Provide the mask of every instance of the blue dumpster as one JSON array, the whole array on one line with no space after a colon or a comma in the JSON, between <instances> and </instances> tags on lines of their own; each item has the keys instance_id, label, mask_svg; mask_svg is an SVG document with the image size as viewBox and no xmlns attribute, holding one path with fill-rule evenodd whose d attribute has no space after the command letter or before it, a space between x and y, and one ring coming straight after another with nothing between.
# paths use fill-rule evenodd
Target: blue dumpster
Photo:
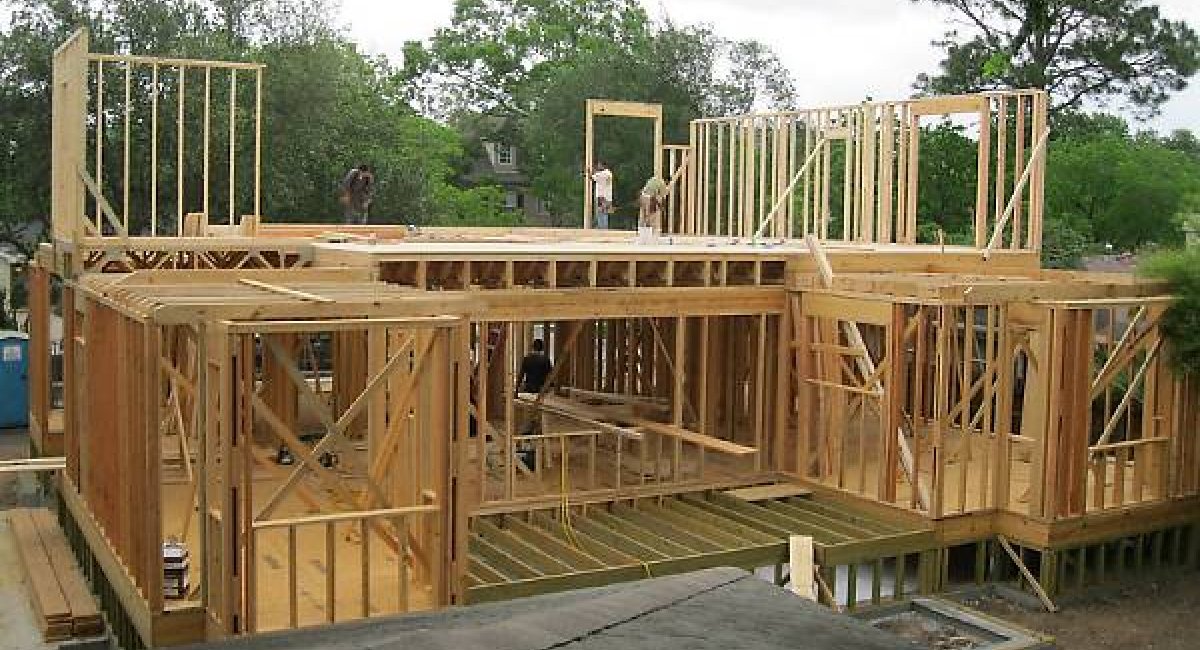
<instances>
[{"instance_id":1,"label":"blue dumpster","mask_svg":"<svg viewBox=\"0 0 1200 650\"><path fill-rule=\"evenodd\" d=\"M28 387L28 334L14 331L0 331L0 428L27 427L29 422Z\"/></svg>"}]
</instances>

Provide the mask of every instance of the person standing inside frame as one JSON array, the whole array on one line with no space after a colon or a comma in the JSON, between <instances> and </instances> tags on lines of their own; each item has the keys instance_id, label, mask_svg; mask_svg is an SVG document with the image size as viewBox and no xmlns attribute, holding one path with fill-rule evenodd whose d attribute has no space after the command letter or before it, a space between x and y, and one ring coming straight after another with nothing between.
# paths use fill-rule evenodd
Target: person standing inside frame
<instances>
[{"instance_id":1,"label":"person standing inside frame","mask_svg":"<svg viewBox=\"0 0 1200 650\"><path fill-rule=\"evenodd\" d=\"M614 181L612 172L603 161L598 161L594 171L589 170L588 175L594 184L595 218L595 226L600 229L609 229L609 215L613 202L613 189Z\"/></svg>"}]
</instances>

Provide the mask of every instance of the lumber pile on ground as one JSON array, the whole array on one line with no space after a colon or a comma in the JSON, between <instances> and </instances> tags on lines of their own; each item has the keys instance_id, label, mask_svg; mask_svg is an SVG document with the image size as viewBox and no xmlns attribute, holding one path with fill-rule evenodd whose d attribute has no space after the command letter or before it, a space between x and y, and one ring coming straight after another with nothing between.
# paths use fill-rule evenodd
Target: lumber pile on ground
<instances>
[{"instance_id":1,"label":"lumber pile on ground","mask_svg":"<svg viewBox=\"0 0 1200 650\"><path fill-rule=\"evenodd\" d=\"M66 539L50 511L44 508L11 510L9 514L10 528L15 538L18 555L30 594L33 609L46 641L58 641L71 638L96 635L103 632L104 624L94 599L71 553Z\"/></svg>"}]
</instances>

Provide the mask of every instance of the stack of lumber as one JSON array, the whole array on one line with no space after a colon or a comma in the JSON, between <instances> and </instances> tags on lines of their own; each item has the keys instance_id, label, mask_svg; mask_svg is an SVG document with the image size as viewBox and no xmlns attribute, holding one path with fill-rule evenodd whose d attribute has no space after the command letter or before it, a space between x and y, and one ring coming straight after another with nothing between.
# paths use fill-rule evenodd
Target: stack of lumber
<instances>
[{"instance_id":1,"label":"stack of lumber","mask_svg":"<svg viewBox=\"0 0 1200 650\"><path fill-rule=\"evenodd\" d=\"M104 624L94 599L71 553L66 539L50 511L43 508L31 509L16 509L9 512L10 527L15 538L18 555L30 593L33 609L46 641L58 641L71 638L96 635L103 632Z\"/></svg>"}]
</instances>

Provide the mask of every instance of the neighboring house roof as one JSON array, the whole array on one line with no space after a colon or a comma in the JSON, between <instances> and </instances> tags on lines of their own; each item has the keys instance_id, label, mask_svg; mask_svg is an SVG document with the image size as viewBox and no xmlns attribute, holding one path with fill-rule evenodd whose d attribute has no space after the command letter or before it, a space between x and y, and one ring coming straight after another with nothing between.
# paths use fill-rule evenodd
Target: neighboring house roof
<instances>
[{"instance_id":1,"label":"neighboring house roof","mask_svg":"<svg viewBox=\"0 0 1200 650\"><path fill-rule=\"evenodd\" d=\"M10 264L8 265L20 264L26 261L26 257L10 244L6 243L0 243L0 263Z\"/></svg>"},{"instance_id":2,"label":"neighboring house roof","mask_svg":"<svg viewBox=\"0 0 1200 650\"><path fill-rule=\"evenodd\" d=\"M522 155L518 147L502 138L506 124L505 118L491 115L470 114L461 116L455 122L456 127L467 139L478 142L481 155L476 155L466 179L473 182L484 180L493 181L507 188L528 187L529 179L522 169ZM511 146L512 164L499 163L496 151L496 144Z\"/></svg>"},{"instance_id":3,"label":"neighboring house roof","mask_svg":"<svg viewBox=\"0 0 1200 650\"><path fill-rule=\"evenodd\" d=\"M519 152L515 146L486 140L482 140L483 155L474 160L468 178L473 181L484 179L491 179L505 186L526 186L529 182L527 177L521 169L521 161ZM499 163L496 151L497 145L507 146L512 156L512 163Z\"/></svg>"},{"instance_id":4,"label":"neighboring house roof","mask_svg":"<svg viewBox=\"0 0 1200 650\"><path fill-rule=\"evenodd\" d=\"M29 248L34 248L45 239L46 224L40 219L32 219L8 231L14 238ZM22 263L26 261L24 254L9 241L0 242L0 260L10 264Z\"/></svg>"},{"instance_id":5,"label":"neighboring house roof","mask_svg":"<svg viewBox=\"0 0 1200 650\"><path fill-rule=\"evenodd\" d=\"M1136 255L1129 253L1101 255L1086 257L1082 260L1083 269L1092 272L1127 273L1134 273L1138 261Z\"/></svg>"}]
</instances>

